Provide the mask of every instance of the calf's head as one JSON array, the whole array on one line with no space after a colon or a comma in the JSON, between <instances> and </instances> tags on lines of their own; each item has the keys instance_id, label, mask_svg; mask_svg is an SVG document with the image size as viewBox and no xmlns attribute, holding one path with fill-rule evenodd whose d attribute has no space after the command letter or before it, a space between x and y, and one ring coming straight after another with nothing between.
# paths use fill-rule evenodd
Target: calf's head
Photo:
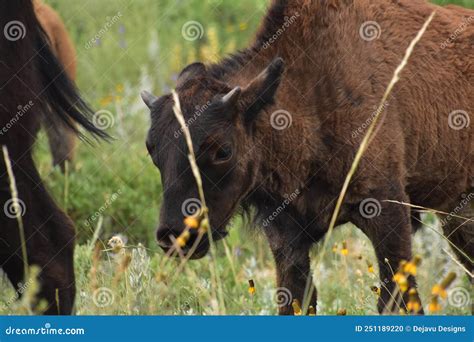
<instances>
[{"instance_id":1,"label":"calf's head","mask_svg":"<svg viewBox=\"0 0 474 342\"><path fill-rule=\"evenodd\" d=\"M226 226L242 199L250 190L254 184L258 166L256 151L248 151L251 145L253 128L260 112L273 102L283 71L283 61L278 57L246 84L230 85L213 78L205 65L198 63L191 64L182 71L177 81L176 91L179 97L182 112L187 126L191 134L198 167L201 174L206 202L209 212L210 227L213 239L218 240L226 236ZM160 171L163 189L163 199L157 236L158 243L166 251L173 247L173 238L178 237L185 229L184 218L196 214L200 206L197 186L187 157L188 151L184 134L173 112L174 101L172 95L165 95L159 98L145 91L140 94L151 112L151 127L147 135L146 146L153 161ZM199 258L205 255L210 247L206 233L198 244L191 258ZM191 236L183 250L186 255L198 238L198 230L190 229Z\"/></svg>"}]
</instances>

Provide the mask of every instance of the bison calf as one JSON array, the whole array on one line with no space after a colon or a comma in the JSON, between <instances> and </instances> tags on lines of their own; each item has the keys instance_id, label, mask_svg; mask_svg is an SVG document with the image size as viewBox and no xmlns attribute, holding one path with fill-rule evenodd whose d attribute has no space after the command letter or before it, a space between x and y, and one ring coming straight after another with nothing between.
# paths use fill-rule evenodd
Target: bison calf
<instances>
[{"instance_id":1,"label":"bison calf","mask_svg":"<svg viewBox=\"0 0 474 342\"><path fill-rule=\"evenodd\" d=\"M396 312L407 302L398 297L393 277L401 261L412 259L411 242L412 227L409 207L386 201L408 202L452 213L466 195L471 197L474 185L473 168L474 133L469 121L474 102L473 80L474 25L464 25L462 30L455 30L474 15L473 11L456 7L442 8L420 0L381 1L377 0L289 1L275 0L270 7L253 44L243 51L216 64L192 63L181 72L176 88L184 115L192 135L198 165L202 174L213 237L218 240L226 235L225 227L238 207L254 208L267 236L276 264L278 287L286 288L294 298L303 302L305 293L313 293L306 301L316 308L316 291L309 291L311 282L309 249L325 235L339 193L367 127L391 77L405 50L432 11L436 10L437 14L412 56L386 106L375 136L361 161L347 193L337 224L352 222L364 232L372 242L378 261L380 278L383 284L378 307L380 312ZM158 98L144 91L141 96L151 111L151 125L146 144L155 165L160 169L165 194L157 236L160 245L166 250L172 248L174 239L183 232L186 203L198 197L197 189L187 158L187 148L179 125L173 114L173 100L169 94ZM466 267L472 271L474 222L465 222L453 216L444 222L443 229ZM193 257L203 257L210 246L205 237L198 245ZM456 215L472 217L472 202L467 202ZM280 314L293 314L291 305L280 307ZM408 288L416 287L414 276L409 276ZM188 244L192 245L197 237L192 235Z\"/></svg>"}]
</instances>

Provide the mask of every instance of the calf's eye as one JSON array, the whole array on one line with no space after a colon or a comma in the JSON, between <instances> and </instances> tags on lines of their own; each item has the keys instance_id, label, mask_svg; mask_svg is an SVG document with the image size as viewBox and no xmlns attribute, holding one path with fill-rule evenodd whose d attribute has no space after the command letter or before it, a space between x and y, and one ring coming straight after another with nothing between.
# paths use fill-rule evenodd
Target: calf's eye
<instances>
[{"instance_id":1,"label":"calf's eye","mask_svg":"<svg viewBox=\"0 0 474 342\"><path fill-rule=\"evenodd\" d=\"M222 145L215 153L214 158L214 162L219 163L227 161L232 158L232 149L231 145Z\"/></svg>"}]
</instances>

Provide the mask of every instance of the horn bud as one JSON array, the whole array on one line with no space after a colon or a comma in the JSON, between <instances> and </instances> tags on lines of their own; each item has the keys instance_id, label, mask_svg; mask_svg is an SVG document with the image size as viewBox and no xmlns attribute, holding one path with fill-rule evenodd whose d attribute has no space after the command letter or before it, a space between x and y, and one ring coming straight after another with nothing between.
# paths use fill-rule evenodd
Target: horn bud
<instances>
[{"instance_id":1,"label":"horn bud","mask_svg":"<svg viewBox=\"0 0 474 342\"><path fill-rule=\"evenodd\" d=\"M159 98L157 97L151 93L145 90L140 93L140 94L143 101L147 106L150 109L152 109L153 105L156 101Z\"/></svg>"},{"instance_id":2,"label":"horn bud","mask_svg":"<svg viewBox=\"0 0 474 342\"><path fill-rule=\"evenodd\" d=\"M231 106L235 104L239 98L241 93L241 88L238 86L235 87L225 95L223 96L221 100L224 105L229 105Z\"/></svg>"}]
</instances>

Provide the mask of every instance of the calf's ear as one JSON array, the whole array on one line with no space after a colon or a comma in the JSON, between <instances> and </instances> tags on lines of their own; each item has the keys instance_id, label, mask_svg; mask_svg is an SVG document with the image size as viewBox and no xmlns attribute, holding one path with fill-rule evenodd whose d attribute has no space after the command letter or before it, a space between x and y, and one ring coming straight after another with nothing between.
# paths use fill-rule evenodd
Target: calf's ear
<instances>
[{"instance_id":1,"label":"calf's ear","mask_svg":"<svg viewBox=\"0 0 474 342\"><path fill-rule=\"evenodd\" d=\"M274 102L275 95L279 86L284 69L284 62L282 58L278 57L273 60L266 68L243 89L241 99L244 106L244 119L246 124L253 122L261 110L266 106L273 104Z\"/></svg>"},{"instance_id":2,"label":"calf's ear","mask_svg":"<svg viewBox=\"0 0 474 342\"><path fill-rule=\"evenodd\" d=\"M205 65L199 62L195 62L185 67L181 72L178 77L177 84L177 88L181 86L189 80L196 77L203 76L204 76L206 72L206 68Z\"/></svg>"}]
</instances>

